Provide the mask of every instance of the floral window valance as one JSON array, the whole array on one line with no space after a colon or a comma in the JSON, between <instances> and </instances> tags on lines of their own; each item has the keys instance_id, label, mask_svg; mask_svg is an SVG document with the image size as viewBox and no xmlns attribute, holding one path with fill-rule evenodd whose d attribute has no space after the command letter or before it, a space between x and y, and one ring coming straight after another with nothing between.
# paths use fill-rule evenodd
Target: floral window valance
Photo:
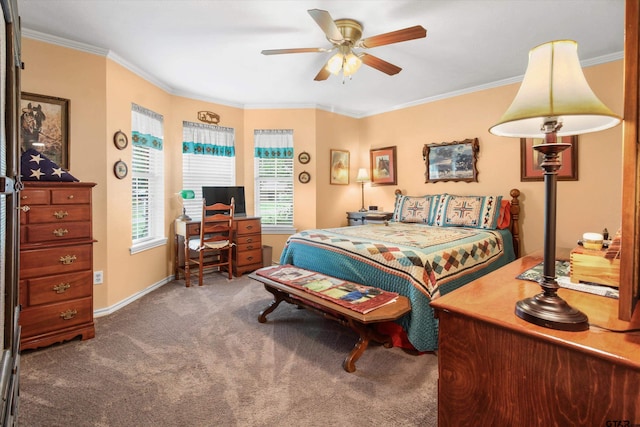
<instances>
[{"instance_id":1,"label":"floral window valance","mask_svg":"<svg viewBox=\"0 0 640 427\"><path fill-rule=\"evenodd\" d=\"M254 130L254 145L255 143L254 154L254 158L268 158L291 159L293 158L293 130L286 129L288 130Z\"/></svg>"},{"instance_id":2,"label":"floral window valance","mask_svg":"<svg viewBox=\"0 0 640 427\"><path fill-rule=\"evenodd\" d=\"M162 151L163 147L163 116L136 104L132 103L132 145L146 147Z\"/></svg>"},{"instance_id":3,"label":"floral window valance","mask_svg":"<svg viewBox=\"0 0 640 427\"><path fill-rule=\"evenodd\" d=\"M182 149L183 153L231 157L235 157L235 130L232 128L183 121L183 144Z\"/></svg>"}]
</instances>

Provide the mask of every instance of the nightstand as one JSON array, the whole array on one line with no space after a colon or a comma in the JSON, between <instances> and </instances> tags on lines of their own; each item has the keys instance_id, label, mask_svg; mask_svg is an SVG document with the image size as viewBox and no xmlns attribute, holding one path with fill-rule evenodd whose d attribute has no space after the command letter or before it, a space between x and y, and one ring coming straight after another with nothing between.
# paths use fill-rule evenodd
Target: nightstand
<instances>
[{"instance_id":1,"label":"nightstand","mask_svg":"<svg viewBox=\"0 0 640 427\"><path fill-rule=\"evenodd\" d=\"M375 223L382 223L391 219L393 215L393 212L373 211L357 211L355 212L347 212L348 225L351 226L368 224Z\"/></svg>"}]
</instances>

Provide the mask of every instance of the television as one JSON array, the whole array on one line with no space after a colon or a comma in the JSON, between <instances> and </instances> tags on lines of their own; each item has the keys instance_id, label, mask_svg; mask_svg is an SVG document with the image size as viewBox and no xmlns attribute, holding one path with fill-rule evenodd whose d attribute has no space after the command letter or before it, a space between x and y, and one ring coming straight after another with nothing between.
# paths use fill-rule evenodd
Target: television
<instances>
[{"instance_id":1,"label":"television","mask_svg":"<svg viewBox=\"0 0 640 427\"><path fill-rule=\"evenodd\" d=\"M234 216L242 217L246 216L245 194L243 186L202 186L202 195L207 205L211 205L219 202L229 204L232 198L234 198L235 204Z\"/></svg>"}]
</instances>

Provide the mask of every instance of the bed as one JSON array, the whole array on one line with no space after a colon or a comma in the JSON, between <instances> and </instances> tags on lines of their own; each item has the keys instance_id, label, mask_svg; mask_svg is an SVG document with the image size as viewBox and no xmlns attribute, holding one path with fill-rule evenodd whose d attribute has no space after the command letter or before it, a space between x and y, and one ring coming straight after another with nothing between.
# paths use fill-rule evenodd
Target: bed
<instances>
[{"instance_id":1,"label":"bed","mask_svg":"<svg viewBox=\"0 0 640 427\"><path fill-rule=\"evenodd\" d=\"M507 264L519 256L520 241L518 219L520 211L519 190L512 189L509 198L498 195L467 195L439 194L416 196L403 195L397 190L393 218L384 223L325 229L304 230L289 237L281 255L280 265L289 264L350 281L376 287L406 296L411 304L411 311L396 321L412 347L421 352L437 350L438 323L430 306L430 301Z\"/></svg>"}]
</instances>

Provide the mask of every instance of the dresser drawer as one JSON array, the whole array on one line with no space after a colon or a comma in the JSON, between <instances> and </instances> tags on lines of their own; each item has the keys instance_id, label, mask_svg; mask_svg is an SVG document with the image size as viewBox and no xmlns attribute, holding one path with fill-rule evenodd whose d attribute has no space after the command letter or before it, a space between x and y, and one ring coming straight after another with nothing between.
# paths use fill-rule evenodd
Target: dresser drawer
<instances>
[{"instance_id":1,"label":"dresser drawer","mask_svg":"<svg viewBox=\"0 0 640 427\"><path fill-rule=\"evenodd\" d=\"M75 300L26 308L20 313L21 336L25 338L38 334L41 334L86 323L90 323L93 321L92 302L92 296Z\"/></svg>"},{"instance_id":2,"label":"dresser drawer","mask_svg":"<svg viewBox=\"0 0 640 427\"><path fill-rule=\"evenodd\" d=\"M21 281L20 304L25 307L64 301L91 296L93 283L91 270L84 272L51 276L25 280Z\"/></svg>"},{"instance_id":3,"label":"dresser drawer","mask_svg":"<svg viewBox=\"0 0 640 427\"><path fill-rule=\"evenodd\" d=\"M262 251L261 247L255 250L243 251L238 251L236 254L235 264L239 267L258 263L262 263Z\"/></svg>"},{"instance_id":4,"label":"dresser drawer","mask_svg":"<svg viewBox=\"0 0 640 427\"><path fill-rule=\"evenodd\" d=\"M81 221L90 221L91 217L91 209L90 205L57 205L55 206L37 206L30 208L30 210L22 214L25 219L25 223L29 224L40 223L55 223Z\"/></svg>"},{"instance_id":5,"label":"dresser drawer","mask_svg":"<svg viewBox=\"0 0 640 427\"><path fill-rule=\"evenodd\" d=\"M21 206L30 205L46 205L50 203L50 189L32 189L24 188L20 193Z\"/></svg>"},{"instance_id":6,"label":"dresser drawer","mask_svg":"<svg viewBox=\"0 0 640 427\"><path fill-rule=\"evenodd\" d=\"M82 238L91 238L91 222L70 222L61 224L49 223L51 224L25 225L21 231L21 243L29 243L50 242L54 244L59 241Z\"/></svg>"},{"instance_id":7,"label":"dresser drawer","mask_svg":"<svg viewBox=\"0 0 640 427\"><path fill-rule=\"evenodd\" d=\"M255 219L245 220L239 220L241 221L236 220L235 225L236 223L236 235L239 237L243 235L255 233L261 233L261 222L259 218Z\"/></svg>"},{"instance_id":8,"label":"dresser drawer","mask_svg":"<svg viewBox=\"0 0 640 427\"><path fill-rule=\"evenodd\" d=\"M51 204L57 205L64 204L89 204L91 201L91 190L86 188L80 188L68 187L66 188L57 188L51 190Z\"/></svg>"},{"instance_id":9,"label":"dresser drawer","mask_svg":"<svg viewBox=\"0 0 640 427\"><path fill-rule=\"evenodd\" d=\"M21 250L20 255L20 279L26 279L47 276L57 274L63 274L87 270L92 270L92 243L64 246L42 249L37 249Z\"/></svg>"}]
</instances>

